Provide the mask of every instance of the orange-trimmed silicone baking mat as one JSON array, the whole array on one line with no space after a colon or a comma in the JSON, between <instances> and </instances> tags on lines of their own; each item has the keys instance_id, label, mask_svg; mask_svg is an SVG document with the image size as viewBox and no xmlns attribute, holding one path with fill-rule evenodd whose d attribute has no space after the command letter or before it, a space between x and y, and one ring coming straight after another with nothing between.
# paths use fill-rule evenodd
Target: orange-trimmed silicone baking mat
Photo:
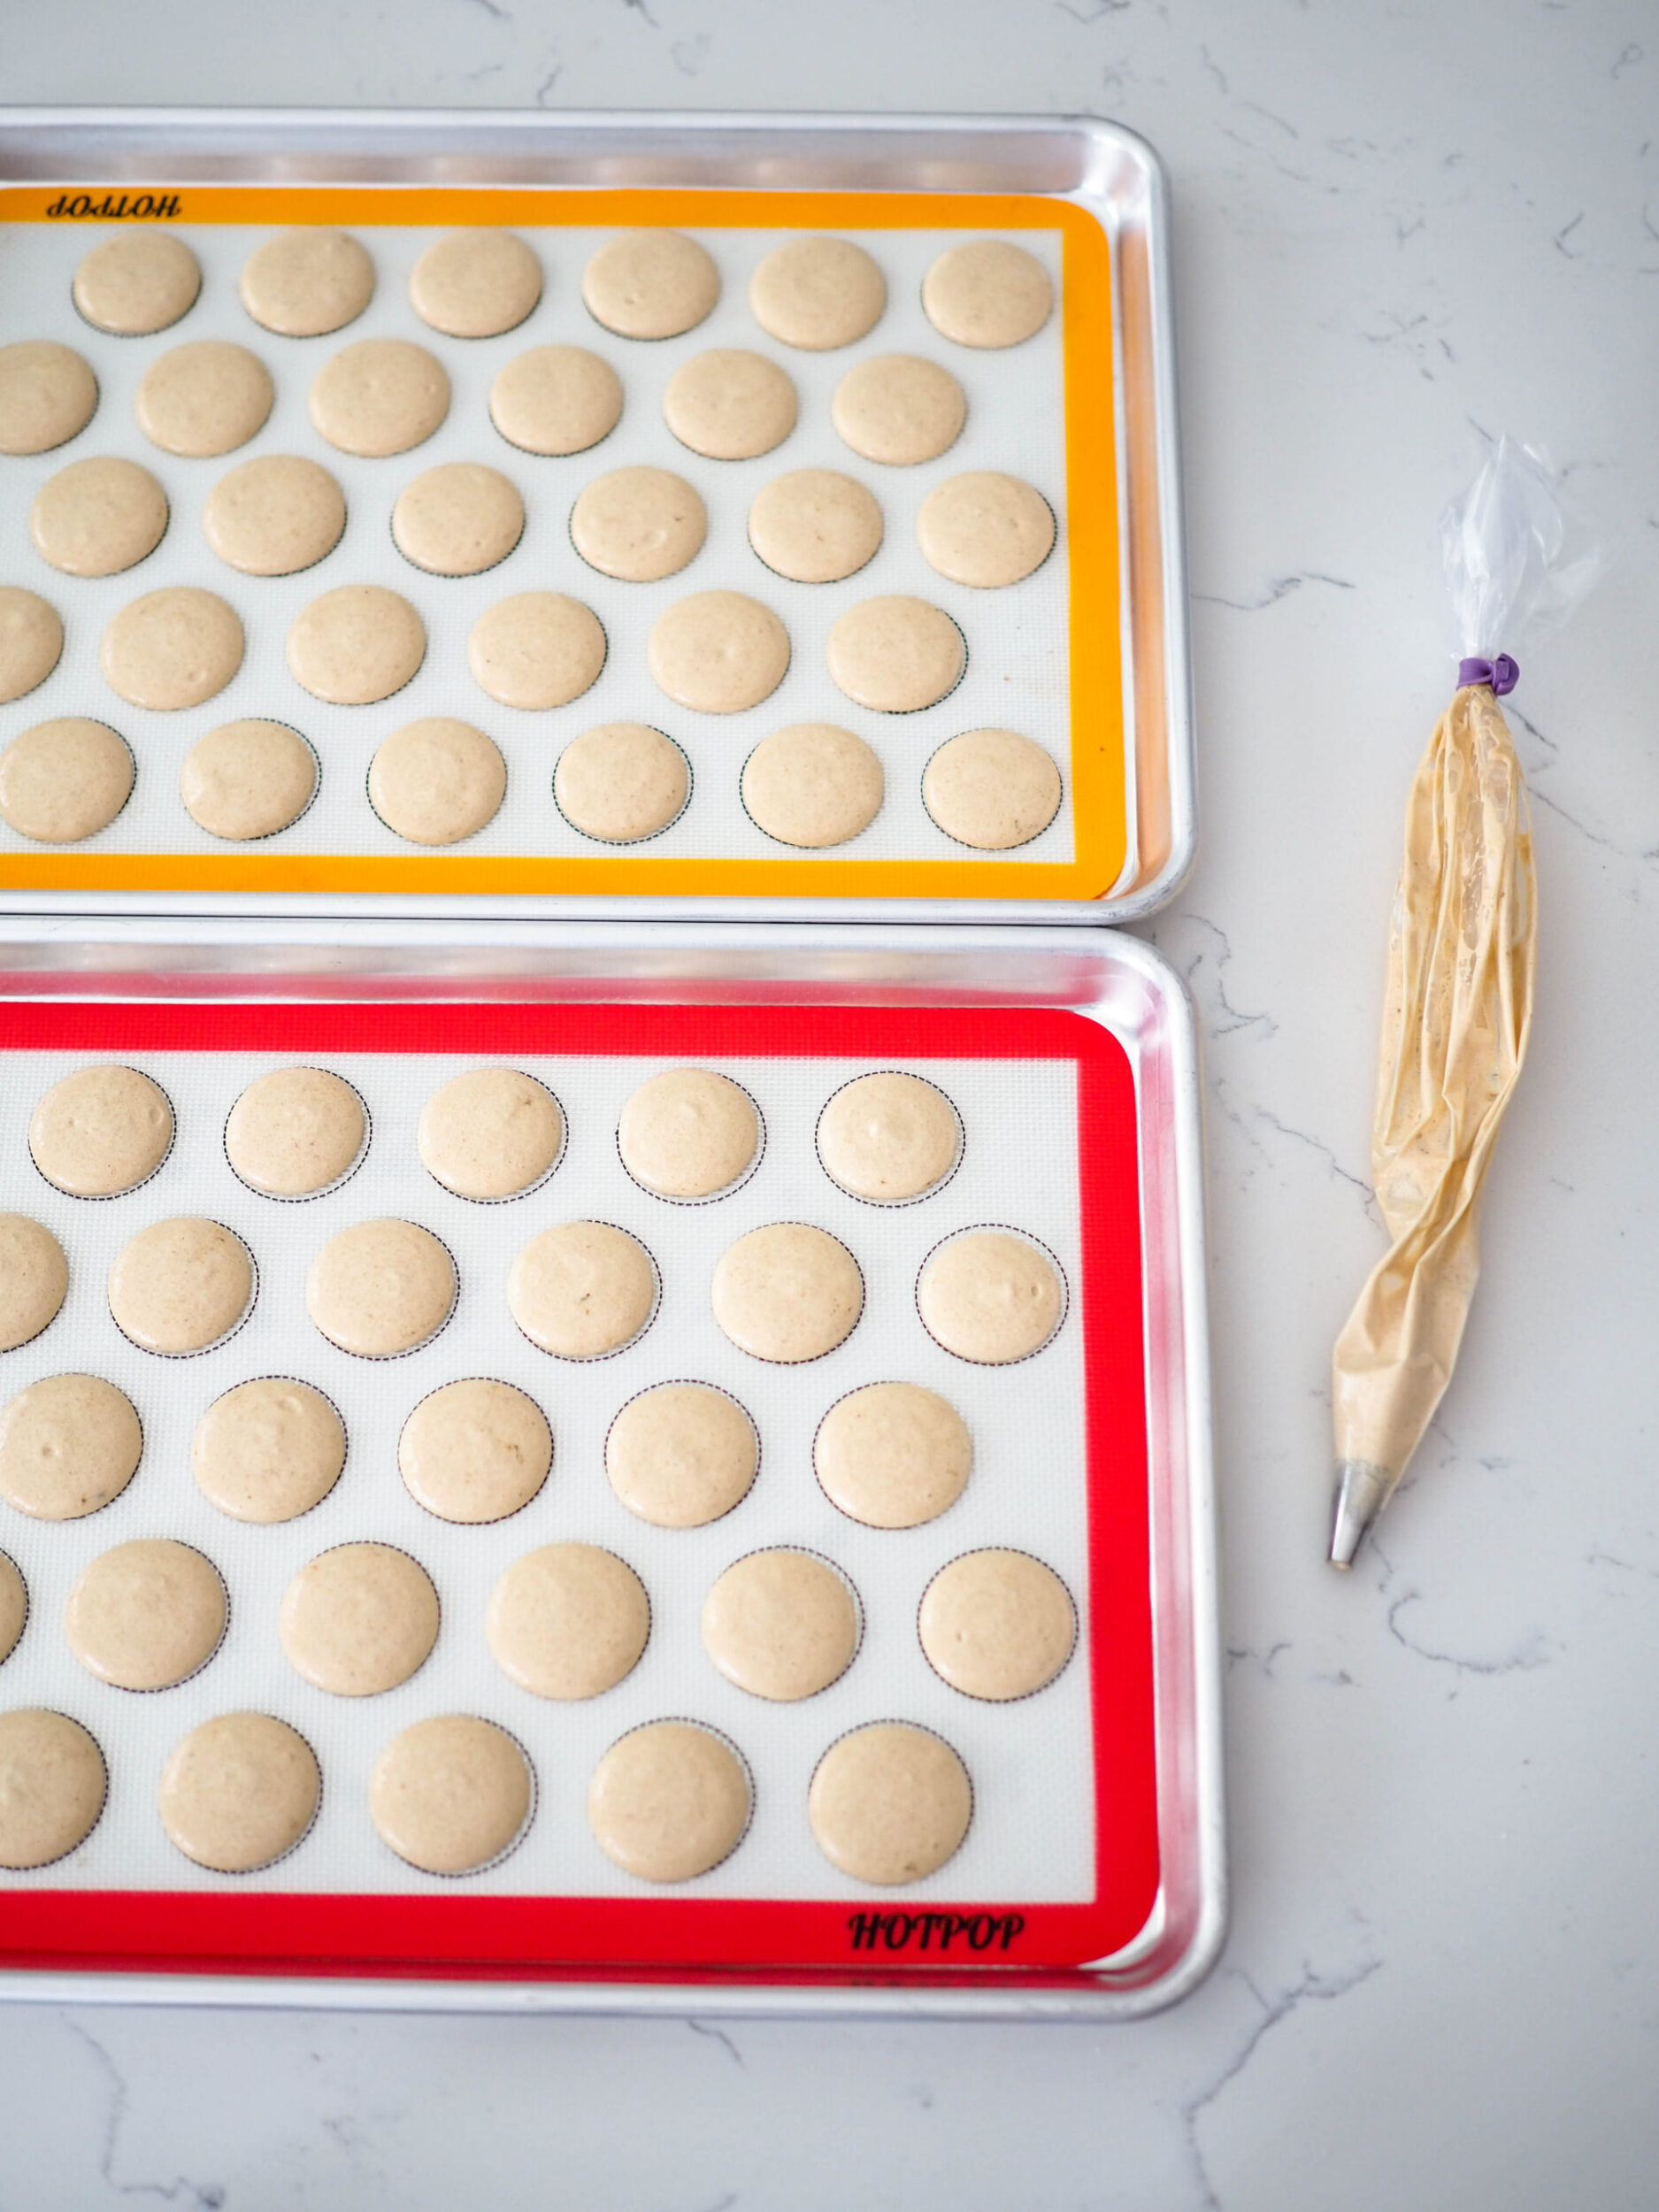
<instances>
[{"instance_id":1,"label":"orange-trimmed silicone baking mat","mask_svg":"<svg viewBox=\"0 0 1659 2212\"><path fill-rule=\"evenodd\" d=\"M2 461L6 572L58 607L69 637L63 662L38 691L0 710L0 742L42 718L83 713L119 728L140 764L134 800L110 827L78 848L40 848L0 826L0 888L73 891L478 896L531 895L1078 901L1108 895L1129 856L1110 250L1099 221L1075 204L1025 196L184 186L143 193L56 186L0 191L0 340L52 336L84 353L100 379L101 403L87 430L54 453ZM743 812L737 782L747 752L773 728L817 718L854 728L881 757L887 794L874 823L845 848L807 856L768 839ZM101 678L96 647L107 621L140 593L174 581L217 590L241 615L249 644L242 672L220 696L183 715L145 714L118 699ZM770 701L738 717L688 714L651 684L642 649L650 620L680 595L713 587L745 589L779 611L792 636L792 670ZM363 789L377 742L410 720L440 713L475 722L508 757L508 798L495 823L454 849L412 849L378 821ZM300 576L257 580L221 566L200 534L199 507L214 483L242 459L279 450L307 453L343 481L349 518L339 548ZM287 625L313 596L351 582L381 582L411 600L428 628L427 662L405 691L373 708L324 708L295 683L282 657ZM355 461L325 444L310 425L304 397L319 366L358 336L412 338L442 359L455 393L448 422L429 443L390 460ZM197 829L178 796L183 754L211 726L248 715L290 723L312 742L322 767L318 801L292 827L258 844L230 846ZM609 634L610 658L592 694L549 713L522 714L488 701L466 672L465 635L482 607L515 592L563 590L594 605ZM601 846L565 824L551 798L552 765L564 744L589 726L623 718L664 727L691 759L692 802L670 830L632 849ZM979 726L1010 726L1047 746L1063 772L1061 813L1031 845L1002 854L971 852L933 826L921 802L921 772L939 743ZM132 571L103 580L60 577L27 543L33 493L68 461L109 451L139 460L162 480L173 512L161 548ZM863 597L911 591L950 612L968 642L968 671L956 693L918 715L866 714L829 683L822 643L832 619ZM1035 483L1057 513L1057 547L1041 570L1005 591L975 591L936 576L915 547L914 512L931 485L967 468L999 466ZM211 335L246 344L271 366L279 396L270 423L249 447L210 461L157 454L133 422L132 396L146 365L171 347ZM888 309L864 342L829 356L772 345L747 311L748 275L770 244L801 230L858 237L887 275ZM594 476L635 460L673 468L698 486L711 515L709 544L683 572L657 585L618 584L585 567L568 540L572 499ZM580 269L603 234L645 225L672 225L703 238L723 274L723 300L709 321L678 341L631 342L600 329L580 300ZM837 585L790 585L763 566L746 542L748 501L772 476L802 465L839 466L872 487L884 510L886 541L869 567ZM661 388L679 361L717 344L757 346L781 361L800 389L801 426L776 452L753 463L704 462L677 444L661 420ZM857 358L901 349L943 359L968 390L969 426L950 452L917 469L883 469L851 455L828 426L833 388ZM275 227L308 223L348 227L369 245L380 278L368 313L326 339L273 338L242 310L235 282L248 251ZM433 577L405 563L390 541L388 513L398 490L428 466L458 458L487 461L516 481L530 515L524 540L500 566L472 580ZM527 322L495 340L451 340L426 328L407 302L407 269L430 238L463 225L510 226L531 241L545 266L544 297ZM619 368L627 396L619 428L588 453L549 460L507 445L488 419L488 383L506 359L549 342L588 345ZM1021 240L1051 268L1058 303L1046 332L1001 356L949 344L922 314L919 277L944 246L986 234ZM191 242L205 269L201 300L179 323L149 339L109 338L74 312L69 286L80 254L119 223L158 221Z\"/></svg>"}]
</instances>

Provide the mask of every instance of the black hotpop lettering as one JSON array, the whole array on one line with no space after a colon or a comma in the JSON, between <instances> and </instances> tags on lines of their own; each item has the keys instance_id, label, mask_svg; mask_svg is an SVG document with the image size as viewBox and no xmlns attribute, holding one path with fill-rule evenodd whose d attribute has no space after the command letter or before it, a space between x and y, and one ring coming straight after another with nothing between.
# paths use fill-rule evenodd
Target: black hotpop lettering
<instances>
[{"instance_id":1,"label":"black hotpop lettering","mask_svg":"<svg viewBox=\"0 0 1659 2212\"><path fill-rule=\"evenodd\" d=\"M136 219L177 219L181 214L181 199L180 194L106 194L96 199L85 193L62 194L43 211L47 219L107 220Z\"/></svg>"},{"instance_id":2,"label":"black hotpop lettering","mask_svg":"<svg viewBox=\"0 0 1659 2212\"><path fill-rule=\"evenodd\" d=\"M1024 1916L1014 1912L966 1914L926 1910L913 1912L855 1912L848 1916L850 1947L856 1951L898 1951L912 1949L921 1952L949 1953L959 1940L968 1951L982 1953L994 1949L1005 1954L1025 1928Z\"/></svg>"}]
</instances>

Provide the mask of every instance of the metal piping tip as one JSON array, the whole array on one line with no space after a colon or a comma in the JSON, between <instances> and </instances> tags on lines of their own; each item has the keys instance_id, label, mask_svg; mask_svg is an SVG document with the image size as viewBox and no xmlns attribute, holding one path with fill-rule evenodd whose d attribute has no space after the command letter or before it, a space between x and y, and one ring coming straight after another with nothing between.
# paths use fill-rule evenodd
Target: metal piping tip
<instances>
[{"instance_id":1,"label":"metal piping tip","mask_svg":"<svg viewBox=\"0 0 1659 2212\"><path fill-rule=\"evenodd\" d=\"M1337 1463L1333 1530L1328 1556L1330 1563L1340 1570L1349 1569L1364 1538L1391 1496L1395 1479L1386 1468L1361 1460L1346 1460Z\"/></svg>"}]
</instances>

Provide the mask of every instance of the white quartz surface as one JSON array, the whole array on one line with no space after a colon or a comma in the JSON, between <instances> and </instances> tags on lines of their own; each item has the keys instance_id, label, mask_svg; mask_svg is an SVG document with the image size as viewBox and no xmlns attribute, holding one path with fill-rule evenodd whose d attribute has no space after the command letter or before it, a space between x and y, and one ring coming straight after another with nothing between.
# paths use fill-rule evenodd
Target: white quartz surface
<instances>
[{"instance_id":1,"label":"white quartz surface","mask_svg":"<svg viewBox=\"0 0 1659 2212\"><path fill-rule=\"evenodd\" d=\"M1190 977L1207 1038L1212 1300L1225 1542L1234 1932L1215 1977L1175 2012L1117 2029L40 2011L0 2011L0 2212L80 2211L117 2196L179 2207L605 2208L605 2212L944 2205L1041 2212L1639 2210L1659 2198L1659 1942L1653 1870L1659 1824L1659 1517L1655 1479L1659 914L1659 17L1650 1L1166 0L301 0L227 8L222 0L0 4L0 85L10 100L1094 110L1148 134L1173 177L1203 824L1200 864L1151 934ZM1486 1276L1455 1386L1380 1538L1346 1581L1325 1568L1328 1345L1381 1240L1364 1179L1384 934L1408 777L1452 682L1432 523L1473 439L1500 426L1546 443L1602 520L1616 562L1574 626L1529 654L1511 714L1533 789L1543 925L1534 1049L1488 1189Z\"/></svg>"}]
</instances>

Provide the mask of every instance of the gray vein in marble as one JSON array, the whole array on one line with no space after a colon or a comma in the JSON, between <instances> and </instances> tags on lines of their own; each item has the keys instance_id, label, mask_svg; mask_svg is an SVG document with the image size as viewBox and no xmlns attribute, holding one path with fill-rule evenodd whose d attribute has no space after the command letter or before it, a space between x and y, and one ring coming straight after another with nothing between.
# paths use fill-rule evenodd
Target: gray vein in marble
<instances>
[{"instance_id":1,"label":"gray vein in marble","mask_svg":"<svg viewBox=\"0 0 1659 2212\"><path fill-rule=\"evenodd\" d=\"M745 2067L746 2062L732 2037L728 2032L709 2023L689 2016L685 2024L693 2033L708 2038L724 2046L734 2063L741 2069Z\"/></svg>"},{"instance_id":2,"label":"gray vein in marble","mask_svg":"<svg viewBox=\"0 0 1659 2212\"><path fill-rule=\"evenodd\" d=\"M1553 234L1553 242L1556 250L1569 259L1579 259L1584 257L1583 254L1569 247L1566 242L1585 220L1584 213L1581 210L1558 232Z\"/></svg>"},{"instance_id":3,"label":"gray vein in marble","mask_svg":"<svg viewBox=\"0 0 1659 2212\"><path fill-rule=\"evenodd\" d=\"M1353 580L1320 572L1300 572L1269 579L1266 595L1250 600L1241 600L1217 594L1194 593L1190 595L1195 603L1218 605L1237 611L1250 613L1265 611L1296 592L1305 584L1319 584L1340 590L1354 591L1359 588Z\"/></svg>"},{"instance_id":4,"label":"gray vein in marble","mask_svg":"<svg viewBox=\"0 0 1659 2212\"><path fill-rule=\"evenodd\" d=\"M1450 1667L1460 1676L1466 1674L1488 1677L1519 1671L1533 1671L1548 1664L1553 1655L1546 1632L1540 1628L1532 1629L1507 1653L1488 1659L1436 1650L1409 1637L1399 1625L1400 1617L1408 1607L1422 1601L1422 1592L1413 1587L1392 1602L1386 1616L1388 1632L1402 1647L1431 1663Z\"/></svg>"},{"instance_id":5,"label":"gray vein in marble","mask_svg":"<svg viewBox=\"0 0 1659 2212\"><path fill-rule=\"evenodd\" d=\"M1266 161L1275 173L1288 181L1310 186L1316 181L1306 169L1293 167L1250 138L1224 124L1218 127L1222 135L1236 145ZM1334 184L1325 184L1322 188L1329 194L1337 195L1340 188Z\"/></svg>"},{"instance_id":6,"label":"gray vein in marble","mask_svg":"<svg viewBox=\"0 0 1659 2212\"><path fill-rule=\"evenodd\" d=\"M1206 2212L1225 2212L1210 2175L1198 2131L1200 2118L1243 2072L1267 2035L1309 2001L1333 2001L1342 1998L1381 1970L1384 1961L1371 1956L1346 1972L1326 1977L1306 1964L1300 1980L1271 2000L1264 1996L1249 1975L1238 1969L1226 1970L1247 1988L1262 2012L1240 2048L1212 2081L1180 2106L1179 2111L1188 2150L1202 2194Z\"/></svg>"},{"instance_id":7,"label":"gray vein in marble","mask_svg":"<svg viewBox=\"0 0 1659 2212\"><path fill-rule=\"evenodd\" d=\"M1449 343L1427 311L1410 313L1393 309L1383 311L1382 319L1388 327L1359 331L1364 342L1377 348L1403 351L1414 363L1422 379L1432 382L1436 380L1435 369L1431 364L1432 353L1437 350L1442 361L1455 364L1455 357Z\"/></svg>"},{"instance_id":8,"label":"gray vein in marble","mask_svg":"<svg viewBox=\"0 0 1659 2212\"><path fill-rule=\"evenodd\" d=\"M535 104L539 107L547 107L548 96L557 84L563 72L563 63L556 60L537 86L534 96Z\"/></svg>"},{"instance_id":9,"label":"gray vein in marble","mask_svg":"<svg viewBox=\"0 0 1659 2212\"><path fill-rule=\"evenodd\" d=\"M682 74L694 77L701 73L711 50L713 42L711 37L705 34L699 34L691 38L674 42L670 49L671 58Z\"/></svg>"},{"instance_id":10,"label":"gray vein in marble","mask_svg":"<svg viewBox=\"0 0 1659 2212\"><path fill-rule=\"evenodd\" d=\"M493 19L504 22L511 22L513 18L510 11L498 4L498 0L467 0L468 4L478 7Z\"/></svg>"},{"instance_id":11,"label":"gray vein in marble","mask_svg":"<svg viewBox=\"0 0 1659 2212\"><path fill-rule=\"evenodd\" d=\"M1593 1566L1608 1566L1620 1572L1643 1578L1659 1580L1659 1567L1648 1566L1609 1552L1598 1544L1594 1544L1585 1556L1586 1564Z\"/></svg>"},{"instance_id":12,"label":"gray vein in marble","mask_svg":"<svg viewBox=\"0 0 1659 2212\"><path fill-rule=\"evenodd\" d=\"M649 26L654 28L660 28L658 19L651 13L646 0L622 0L622 5L625 11L638 13Z\"/></svg>"},{"instance_id":13,"label":"gray vein in marble","mask_svg":"<svg viewBox=\"0 0 1659 2212\"><path fill-rule=\"evenodd\" d=\"M1133 0L1092 0L1092 5L1083 9L1071 4L1070 0L1054 0L1058 11L1083 25L1090 26L1110 16L1130 12Z\"/></svg>"},{"instance_id":14,"label":"gray vein in marble","mask_svg":"<svg viewBox=\"0 0 1659 2212\"><path fill-rule=\"evenodd\" d=\"M1273 1670L1278 1659L1282 1654L1294 1648L1293 1641L1282 1639L1271 1644L1263 1654L1251 1647L1227 1647L1226 1656L1229 1671L1247 1661L1252 1662L1263 1678L1271 1681L1274 1678Z\"/></svg>"},{"instance_id":15,"label":"gray vein in marble","mask_svg":"<svg viewBox=\"0 0 1659 2212\"><path fill-rule=\"evenodd\" d=\"M1368 1179L1346 1169L1330 1146L1311 1133L1289 1125L1266 1108L1257 1105L1251 1110L1257 1118L1265 1122L1276 1132L1310 1148L1326 1160L1333 1176L1351 1186L1363 1198L1368 1217L1379 1223L1381 1218L1371 1186Z\"/></svg>"},{"instance_id":16,"label":"gray vein in marble","mask_svg":"<svg viewBox=\"0 0 1659 2212\"><path fill-rule=\"evenodd\" d=\"M78 2021L65 2014L63 2024L89 2049L108 2080L109 2096L100 2148L99 2172L107 2188L123 2196L151 2196L168 2203L195 2208L195 2212L218 2212L227 2201L227 2189L219 2183L199 2183L180 2175L171 2182L117 2179L115 2170L121 2131L129 2106L129 2090L124 2076L107 2048Z\"/></svg>"},{"instance_id":17,"label":"gray vein in marble","mask_svg":"<svg viewBox=\"0 0 1659 2212\"><path fill-rule=\"evenodd\" d=\"M1247 1011L1233 1003L1229 995L1225 972L1234 956L1230 937L1221 926L1208 917L1189 910L1152 927L1151 941L1176 964L1195 1001L1201 1002L1207 1037L1212 1040L1255 1026L1264 1038L1277 1033L1278 1025L1266 1011ZM1213 950L1199 949L1184 958L1167 941L1195 925L1213 941ZM1213 998L1218 1015L1202 1003Z\"/></svg>"}]
</instances>

